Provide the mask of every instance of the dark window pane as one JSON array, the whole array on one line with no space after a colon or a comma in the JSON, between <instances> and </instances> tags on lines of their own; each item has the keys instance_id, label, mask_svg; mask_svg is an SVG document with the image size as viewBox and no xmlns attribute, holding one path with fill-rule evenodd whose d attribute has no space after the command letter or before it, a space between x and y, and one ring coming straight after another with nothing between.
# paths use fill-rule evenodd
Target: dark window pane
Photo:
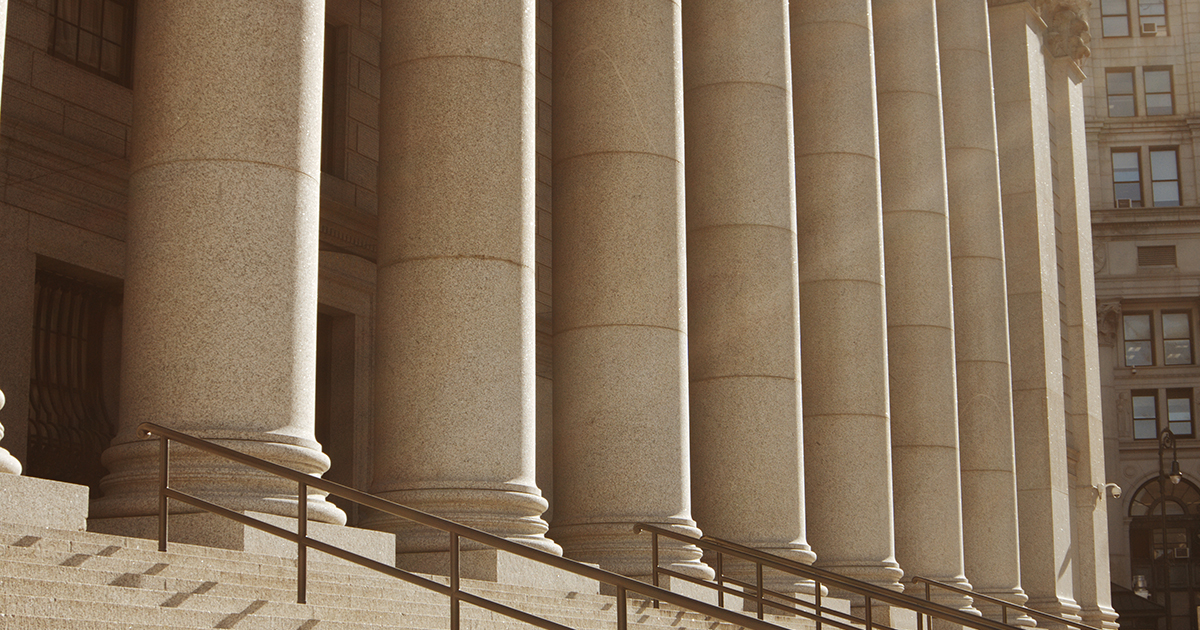
<instances>
[{"instance_id":1,"label":"dark window pane","mask_svg":"<svg viewBox=\"0 0 1200 630\"><path fill-rule=\"evenodd\" d=\"M1192 363L1191 343L1190 340L1164 340L1164 363L1168 365L1188 365Z\"/></svg>"},{"instance_id":2,"label":"dark window pane","mask_svg":"<svg viewBox=\"0 0 1200 630\"><path fill-rule=\"evenodd\" d=\"M89 66L99 68L100 46L101 40L96 36L81 30L80 37L78 61Z\"/></svg>"},{"instance_id":3,"label":"dark window pane","mask_svg":"<svg viewBox=\"0 0 1200 630\"><path fill-rule=\"evenodd\" d=\"M1156 396L1142 396L1136 395L1132 397L1133 409L1133 415L1135 419L1151 419L1156 418Z\"/></svg>"},{"instance_id":4,"label":"dark window pane","mask_svg":"<svg viewBox=\"0 0 1200 630\"><path fill-rule=\"evenodd\" d=\"M1134 420L1134 439L1155 439L1157 430L1156 420Z\"/></svg>"},{"instance_id":5,"label":"dark window pane","mask_svg":"<svg viewBox=\"0 0 1200 630\"><path fill-rule=\"evenodd\" d=\"M1111 117L1130 117L1136 115L1135 104L1135 98L1131 95L1112 95L1108 97L1108 106L1109 110L1108 115Z\"/></svg>"},{"instance_id":6,"label":"dark window pane","mask_svg":"<svg viewBox=\"0 0 1200 630\"><path fill-rule=\"evenodd\" d=\"M1146 94L1146 115L1156 116L1157 115L1170 115L1174 113L1172 95L1168 93L1166 94ZM1110 111L1110 117L1115 115ZM1110 98L1110 110L1111 110L1111 97Z\"/></svg>"},{"instance_id":7,"label":"dark window pane","mask_svg":"<svg viewBox=\"0 0 1200 630\"><path fill-rule=\"evenodd\" d=\"M1183 397L1177 398L1168 398L1168 417L1171 422L1191 421L1191 406L1192 402L1190 398Z\"/></svg>"},{"instance_id":8,"label":"dark window pane","mask_svg":"<svg viewBox=\"0 0 1200 630\"><path fill-rule=\"evenodd\" d=\"M124 7L117 3L110 0L105 4L104 21L104 29L103 34L104 38L119 45L124 44Z\"/></svg>"},{"instance_id":9,"label":"dark window pane","mask_svg":"<svg viewBox=\"0 0 1200 630\"><path fill-rule=\"evenodd\" d=\"M1114 152L1112 155L1114 175L1114 181L1119 182L1136 182L1140 181L1140 172L1138 158L1138 154L1134 152Z\"/></svg>"},{"instance_id":10,"label":"dark window pane","mask_svg":"<svg viewBox=\"0 0 1200 630\"><path fill-rule=\"evenodd\" d=\"M79 18L79 0L58 0L56 16L60 18L65 19L73 23L77 23Z\"/></svg>"},{"instance_id":11,"label":"dark window pane","mask_svg":"<svg viewBox=\"0 0 1200 630\"><path fill-rule=\"evenodd\" d=\"M102 20L103 0L82 0L79 21L80 28L97 35L101 32Z\"/></svg>"},{"instance_id":12,"label":"dark window pane","mask_svg":"<svg viewBox=\"0 0 1200 630\"><path fill-rule=\"evenodd\" d=\"M1175 436L1191 436L1193 432L1191 420L1184 422L1170 422L1169 425L1170 429Z\"/></svg>"},{"instance_id":13,"label":"dark window pane","mask_svg":"<svg viewBox=\"0 0 1200 630\"><path fill-rule=\"evenodd\" d=\"M78 35L78 28L61 21L56 23L55 36L55 52L71 59L75 58L77 53Z\"/></svg>"},{"instance_id":14,"label":"dark window pane","mask_svg":"<svg viewBox=\"0 0 1200 630\"><path fill-rule=\"evenodd\" d=\"M107 41L104 41L102 51L100 70L106 74L114 76L120 76L121 72L121 48L118 46Z\"/></svg>"},{"instance_id":15,"label":"dark window pane","mask_svg":"<svg viewBox=\"0 0 1200 630\"><path fill-rule=\"evenodd\" d=\"M1108 72L1106 76L1107 80L1107 93L1111 95L1120 94L1134 94L1133 73L1128 71L1121 71L1119 72ZM1156 91L1166 91L1164 90L1153 90Z\"/></svg>"},{"instance_id":16,"label":"dark window pane","mask_svg":"<svg viewBox=\"0 0 1200 630\"><path fill-rule=\"evenodd\" d=\"M1141 189L1140 184L1134 183L1126 184L1114 184L1114 192L1117 200L1128 199L1132 201L1132 207L1141 207Z\"/></svg>"},{"instance_id":17,"label":"dark window pane","mask_svg":"<svg viewBox=\"0 0 1200 630\"><path fill-rule=\"evenodd\" d=\"M1180 205L1180 199L1178 183L1174 181L1166 182L1153 182L1153 199L1155 207L1172 207Z\"/></svg>"},{"instance_id":18,"label":"dark window pane","mask_svg":"<svg viewBox=\"0 0 1200 630\"><path fill-rule=\"evenodd\" d=\"M1150 315L1146 314L1138 315L1126 315L1124 318L1124 338L1127 340L1147 340L1151 338L1150 319Z\"/></svg>"},{"instance_id":19,"label":"dark window pane","mask_svg":"<svg viewBox=\"0 0 1200 630\"><path fill-rule=\"evenodd\" d=\"M1176 153L1174 150L1161 150L1159 151L1151 151L1151 163L1152 177L1154 181L1178 180Z\"/></svg>"},{"instance_id":20,"label":"dark window pane","mask_svg":"<svg viewBox=\"0 0 1200 630\"><path fill-rule=\"evenodd\" d=\"M1144 74L1145 88L1147 93L1163 93L1171 91L1171 72L1168 70L1146 70Z\"/></svg>"},{"instance_id":21,"label":"dark window pane","mask_svg":"<svg viewBox=\"0 0 1200 630\"><path fill-rule=\"evenodd\" d=\"M1103 32L1103 36L1108 37L1114 37L1129 36L1129 19L1125 16L1120 16L1116 17L1102 17Z\"/></svg>"},{"instance_id":22,"label":"dark window pane","mask_svg":"<svg viewBox=\"0 0 1200 630\"><path fill-rule=\"evenodd\" d=\"M1128 13L1128 7L1127 0L1101 0L1102 13L1105 15L1123 15Z\"/></svg>"},{"instance_id":23,"label":"dark window pane","mask_svg":"<svg viewBox=\"0 0 1200 630\"><path fill-rule=\"evenodd\" d=\"M1139 5L1139 14L1143 16L1152 15L1165 15L1165 0L1140 0Z\"/></svg>"},{"instance_id":24,"label":"dark window pane","mask_svg":"<svg viewBox=\"0 0 1200 630\"><path fill-rule=\"evenodd\" d=\"M1164 339L1189 339L1190 335L1189 313L1164 313L1162 317L1163 335Z\"/></svg>"}]
</instances>

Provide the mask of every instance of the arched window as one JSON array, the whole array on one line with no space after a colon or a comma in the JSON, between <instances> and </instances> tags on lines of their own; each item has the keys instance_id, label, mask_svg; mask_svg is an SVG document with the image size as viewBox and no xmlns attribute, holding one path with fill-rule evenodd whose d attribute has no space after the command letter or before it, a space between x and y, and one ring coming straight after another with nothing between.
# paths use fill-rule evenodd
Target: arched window
<instances>
[{"instance_id":1,"label":"arched window","mask_svg":"<svg viewBox=\"0 0 1200 630\"><path fill-rule=\"evenodd\" d=\"M1154 516L1162 516L1162 509L1165 505L1166 516L1200 516L1200 489L1185 479L1178 484L1162 483L1156 478L1145 482L1136 492L1131 502L1129 515L1133 517ZM1165 496L1161 493L1165 485Z\"/></svg>"}]
</instances>

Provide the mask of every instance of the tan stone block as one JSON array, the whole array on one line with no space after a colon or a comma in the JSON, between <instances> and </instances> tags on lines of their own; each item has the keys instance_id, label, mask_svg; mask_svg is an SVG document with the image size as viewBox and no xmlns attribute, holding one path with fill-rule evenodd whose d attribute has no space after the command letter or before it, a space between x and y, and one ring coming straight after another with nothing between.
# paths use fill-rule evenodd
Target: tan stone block
<instances>
[{"instance_id":1,"label":"tan stone block","mask_svg":"<svg viewBox=\"0 0 1200 630\"><path fill-rule=\"evenodd\" d=\"M684 89L690 99L692 90L697 87L722 83L758 83L783 89L790 81L786 62L789 52L786 39L778 25L787 23L787 3L779 0L749 2L728 1L718 2L704 2L683 5L683 64L686 71ZM737 25L736 37L716 25Z\"/></svg>"},{"instance_id":2,"label":"tan stone block","mask_svg":"<svg viewBox=\"0 0 1200 630\"><path fill-rule=\"evenodd\" d=\"M88 487L45 479L0 473L0 522L69 531L84 531L87 526L88 504Z\"/></svg>"},{"instance_id":3,"label":"tan stone block","mask_svg":"<svg viewBox=\"0 0 1200 630\"><path fill-rule=\"evenodd\" d=\"M431 3L420 0L403 0L396 3L396 9L385 13L383 27L389 34L389 46L384 47L380 66L387 68L413 61L438 57L469 57L495 60L532 72L535 67L532 39L535 17L535 11L514 10L514 5L483 0L461 0ZM525 37L480 37L479 33L526 33Z\"/></svg>"},{"instance_id":4,"label":"tan stone block","mask_svg":"<svg viewBox=\"0 0 1200 630\"><path fill-rule=\"evenodd\" d=\"M804 283L801 288L801 341L805 416L833 415L886 417L888 405L887 366L871 358L886 356L887 341L882 303L883 287L877 283L829 281ZM840 317L830 317L832 313L845 314Z\"/></svg>"}]
</instances>

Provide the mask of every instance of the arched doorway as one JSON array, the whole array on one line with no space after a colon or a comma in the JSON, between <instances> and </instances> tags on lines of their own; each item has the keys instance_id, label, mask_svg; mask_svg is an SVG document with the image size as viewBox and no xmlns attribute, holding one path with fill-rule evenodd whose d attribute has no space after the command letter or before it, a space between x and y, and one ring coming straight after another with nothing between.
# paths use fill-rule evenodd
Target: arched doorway
<instances>
[{"instance_id":1,"label":"arched doorway","mask_svg":"<svg viewBox=\"0 0 1200 630\"><path fill-rule=\"evenodd\" d=\"M1138 624L1139 628L1157 628L1161 630L1197 630L1197 615L1200 608L1200 489L1186 479L1174 484L1155 478L1144 483L1136 492L1130 504L1130 549L1133 580L1138 583L1138 576L1144 576L1151 600L1168 610L1167 617L1156 624Z\"/></svg>"}]
</instances>

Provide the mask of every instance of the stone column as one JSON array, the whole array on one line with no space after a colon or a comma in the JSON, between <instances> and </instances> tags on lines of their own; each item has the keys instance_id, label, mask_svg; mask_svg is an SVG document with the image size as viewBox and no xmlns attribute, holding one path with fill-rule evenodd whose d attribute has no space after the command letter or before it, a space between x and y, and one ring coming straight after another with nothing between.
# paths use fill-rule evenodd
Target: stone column
<instances>
[{"instance_id":1,"label":"stone column","mask_svg":"<svg viewBox=\"0 0 1200 630\"><path fill-rule=\"evenodd\" d=\"M1049 25L1045 43L1052 56L1048 61L1049 106L1052 120L1057 209L1061 257L1064 372L1063 379L1067 428L1078 456L1074 472L1072 531L1076 577L1074 595L1084 622L1097 627L1116 629L1117 614L1111 605L1107 505L1102 488L1106 482L1099 354L1096 314L1095 276L1092 253L1091 220L1084 105L1082 61L1088 54L1087 0L1060 0L1046 5L1042 11Z\"/></svg>"},{"instance_id":2,"label":"stone column","mask_svg":"<svg viewBox=\"0 0 1200 630\"><path fill-rule=\"evenodd\" d=\"M945 157L942 122L935 0L873 0L885 265L895 515L896 556L908 573L970 589L963 570L954 338ZM970 598L944 591L934 591L934 600L955 608L970 609Z\"/></svg>"},{"instance_id":3,"label":"stone column","mask_svg":"<svg viewBox=\"0 0 1200 630\"><path fill-rule=\"evenodd\" d=\"M883 267L883 247L871 13L869 0L851 0L832 3L794 2L790 8L793 84L822 88L793 90L797 187L797 212L802 352L802 367L806 490L807 536L824 568L900 591L902 572L894 556L892 485L892 455L889 420L886 312Z\"/></svg>"},{"instance_id":4,"label":"stone column","mask_svg":"<svg viewBox=\"0 0 1200 630\"><path fill-rule=\"evenodd\" d=\"M805 539L801 408L800 399L797 250L789 43L786 0L693 0L682 5L686 139L689 355L693 488L696 520L706 533L807 563L815 558ZM796 591L794 577L789 584L774 584L772 588Z\"/></svg>"},{"instance_id":5,"label":"stone column","mask_svg":"<svg viewBox=\"0 0 1200 630\"><path fill-rule=\"evenodd\" d=\"M1020 585L1020 570L1007 295L991 59L987 8L985 0L937 0L937 19L941 69L952 275L954 282L954 315L963 520L963 550L965 571L975 591L1020 605L1028 599ZM976 598L974 605L990 618L1001 619L1000 607ZM1032 626L1032 619L1024 618L1019 621Z\"/></svg>"},{"instance_id":6,"label":"stone column","mask_svg":"<svg viewBox=\"0 0 1200 630\"><path fill-rule=\"evenodd\" d=\"M555 520L552 535L568 556L628 575L647 576L650 569L649 535L633 533L633 524L643 520L699 535L691 516L690 492L684 218L683 114L680 5L670 0L652 0L632 4L619 0L559 0L554 3L553 227ZM661 563L695 575L712 575L693 546L666 549Z\"/></svg>"},{"instance_id":7,"label":"stone column","mask_svg":"<svg viewBox=\"0 0 1200 630\"><path fill-rule=\"evenodd\" d=\"M1070 561L1071 532L1062 372L1062 354L1046 77L1041 37L1045 24L1031 4L1023 1L989 6L1002 198L1009 321L1020 536L1021 582L1029 597L1028 606L1056 614L1072 615L1079 610L1073 598L1072 572L1059 570Z\"/></svg>"},{"instance_id":8,"label":"stone column","mask_svg":"<svg viewBox=\"0 0 1200 630\"><path fill-rule=\"evenodd\" d=\"M160 0L139 7L129 197L122 367L121 426L103 461L111 472L100 484L105 496L92 505L92 519L157 514L158 444L138 437L136 425L149 420L315 475L327 470L329 461L314 438L315 354L323 24L324 4L321 0L242 2L238 0ZM232 508L295 516L295 485L182 448L172 458L172 475L180 488ZM345 514L316 494L307 499L311 519L342 523ZM172 511L189 510L176 503Z\"/></svg>"},{"instance_id":9,"label":"stone column","mask_svg":"<svg viewBox=\"0 0 1200 630\"><path fill-rule=\"evenodd\" d=\"M0 445L0 473L20 474L22 469L21 463ZM4 41L6 26L7 0L0 0L0 42ZM0 70L2 72L4 55L3 46L0 46ZM3 392L0 390L0 409L4 406ZM4 427L0 422L0 441L4 436ZM12 418L5 417L10 422L17 421L16 417ZM10 265L6 264L2 267L7 271ZM2 73L0 73L0 85L2 85ZM7 361L11 362L13 357L8 357ZM8 217L0 217L1 222ZM17 292L13 297L20 296Z\"/></svg>"},{"instance_id":10,"label":"stone column","mask_svg":"<svg viewBox=\"0 0 1200 630\"><path fill-rule=\"evenodd\" d=\"M535 2L396 0L383 5L379 257L376 336L375 492L386 498L557 554L559 548L543 536L548 527L540 517L548 505L535 484L534 184L535 180ZM398 532L397 553L447 550L446 534L380 515L368 519L369 527Z\"/></svg>"},{"instance_id":11,"label":"stone column","mask_svg":"<svg viewBox=\"0 0 1200 630\"><path fill-rule=\"evenodd\" d=\"M1119 449L1121 438L1131 438L1132 424L1129 390L1118 391L1115 385L1115 369L1123 353L1117 343L1119 328L1122 324L1122 305L1119 299L1110 299L1097 303L1097 333L1099 348L1099 369L1103 410L1103 432L1105 464L1104 484L1121 480ZM1132 497L1134 488L1121 488L1129 492L1120 499L1112 498L1111 491L1102 487L1100 494L1106 502L1108 523L1109 570L1111 582L1132 589L1132 579L1128 530L1125 523L1125 506ZM1105 264L1104 255L1097 257L1093 249L1094 268L1102 269ZM1108 242L1094 242L1094 247L1106 248Z\"/></svg>"}]
</instances>

